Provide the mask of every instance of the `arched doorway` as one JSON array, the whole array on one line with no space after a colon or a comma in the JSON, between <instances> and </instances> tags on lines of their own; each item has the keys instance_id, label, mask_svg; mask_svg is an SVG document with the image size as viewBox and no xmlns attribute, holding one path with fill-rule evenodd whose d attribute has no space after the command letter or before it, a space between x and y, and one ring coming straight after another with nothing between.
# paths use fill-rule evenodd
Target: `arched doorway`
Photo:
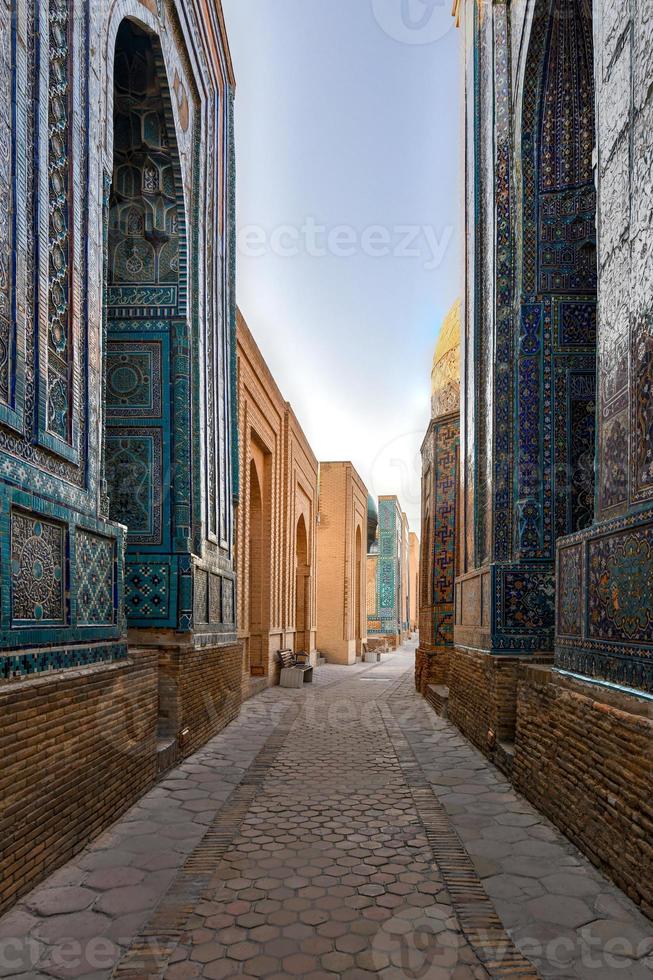
<instances>
[{"instance_id":1,"label":"arched doorway","mask_svg":"<svg viewBox=\"0 0 653 980\"><path fill-rule=\"evenodd\" d=\"M295 652L303 651L308 653L310 645L309 639L310 613L309 607L310 597L309 579L310 573L308 535L303 513L299 518L296 530L296 587L295 610Z\"/></svg>"},{"instance_id":2,"label":"arched doorway","mask_svg":"<svg viewBox=\"0 0 653 980\"><path fill-rule=\"evenodd\" d=\"M166 74L158 38L126 19L120 26L116 38L114 67L113 170L106 217L106 326L104 415L105 419L105 475L110 517L128 526L125 584L125 603L130 627L177 627L177 532L175 526L175 504L179 498L187 504L190 493L190 468L180 464L180 448L189 441L186 431L180 443L176 430L189 415L177 377L180 348L187 360L186 281L186 228L178 150Z\"/></svg>"},{"instance_id":3,"label":"arched doorway","mask_svg":"<svg viewBox=\"0 0 653 980\"><path fill-rule=\"evenodd\" d=\"M249 660L251 673L255 676L263 676L266 671L263 648L264 620L264 550L263 495L255 461L250 462L249 485L249 566L248 593Z\"/></svg>"},{"instance_id":4,"label":"arched doorway","mask_svg":"<svg viewBox=\"0 0 653 980\"><path fill-rule=\"evenodd\" d=\"M535 11L525 75L521 126L522 188L522 243L520 267L521 292L518 328L517 403L517 554L522 560L553 560L557 538L588 526L593 520L595 423L597 262L596 251L596 195L592 165L595 138L592 0L539 0Z\"/></svg>"},{"instance_id":5,"label":"arched doorway","mask_svg":"<svg viewBox=\"0 0 653 980\"><path fill-rule=\"evenodd\" d=\"M362 537L360 525L356 530L355 553L355 604L354 608L355 624L355 629L354 633L356 644L356 654L360 654L362 650L361 644L362 640L362 577L363 573L362 556Z\"/></svg>"}]
</instances>

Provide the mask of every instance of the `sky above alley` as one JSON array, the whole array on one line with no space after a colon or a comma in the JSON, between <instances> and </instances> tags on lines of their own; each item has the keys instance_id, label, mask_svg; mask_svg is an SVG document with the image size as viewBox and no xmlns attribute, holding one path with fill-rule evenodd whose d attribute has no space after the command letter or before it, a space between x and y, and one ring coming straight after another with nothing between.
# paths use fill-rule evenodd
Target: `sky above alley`
<instances>
[{"instance_id":1,"label":"sky above alley","mask_svg":"<svg viewBox=\"0 0 653 980\"><path fill-rule=\"evenodd\" d=\"M238 259L238 303L283 393L292 404L319 460L351 459L373 494L397 493L413 528L420 529L420 447L429 419L431 358L440 323L461 288L460 186L461 182L459 36L451 16L451 0L223 0L237 83L236 108Z\"/></svg>"}]
</instances>

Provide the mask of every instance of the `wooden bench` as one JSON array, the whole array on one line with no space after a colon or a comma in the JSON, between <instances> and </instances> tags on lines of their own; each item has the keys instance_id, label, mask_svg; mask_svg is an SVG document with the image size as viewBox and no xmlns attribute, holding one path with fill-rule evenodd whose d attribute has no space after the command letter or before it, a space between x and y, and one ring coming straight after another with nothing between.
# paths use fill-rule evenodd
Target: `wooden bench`
<instances>
[{"instance_id":1,"label":"wooden bench","mask_svg":"<svg viewBox=\"0 0 653 980\"><path fill-rule=\"evenodd\" d=\"M312 683L313 679L313 668L311 664L309 655L303 652L294 653L290 650L280 650L278 655L281 666L280 683L282 687L299 688L305 683Z\"/></svg>"}]
</instances>

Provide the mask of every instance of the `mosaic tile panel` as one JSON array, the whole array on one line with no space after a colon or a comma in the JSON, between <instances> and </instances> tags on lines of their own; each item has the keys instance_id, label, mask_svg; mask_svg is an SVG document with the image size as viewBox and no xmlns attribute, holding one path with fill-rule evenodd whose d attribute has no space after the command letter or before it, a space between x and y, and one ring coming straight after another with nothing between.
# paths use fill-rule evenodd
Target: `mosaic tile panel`
<instances>
[{"instance_id":1,"label":"mosaic tile panel","mask_svg":"<svg viewBox=\"0 0 653 980\"><path fill-rule=\"evenodd\" d=\"M399 590L400 578L401 518L396 497L382 498L378 502L379 525L379 552L376 571L377 579L377 599L378 607L372 619L383 621L383 633L394 634L400 632L400 601Z\"/></svg>"},{"instance_id":2,"label":"mosaic tile panel","mask_svg":"<svg viewBox=\"0 0 653 980\"><path fill-rule=\"evenodd\" d=\"M513 496L514 436L514 247L513 232L514 210L512 195L512 102L508 4L498 4L493 7L494 24L495 112L496 147L495 154L495 324L496 342L494 354L494 431L493 460L494 490L492 538L494 559L500 561L508 559L512 553L514 529L514 500Z\"/></svg>"},{"instance_id":3,"label":"mosaic tile panel","mask_svg":"<svg viewBox=\"0 0 653 980\"><path fill-rule=\"evenodd\" d=\"M505 570L501 582L502 598L501 609L502 615L500 624L503 630L520 632L537 631L552 631L554 624L554 602L555 588L553 574L545 570L539 571L533 569Z\"/></svg>"},{"instance_id":4,"label":"mosaic tile panel","mask_svg":"<svg viewBox=\"0 0 653 980\"><path fill-rule=\"evenodd\" d=\"M649 511L605 522L563 540L560 545L559 564L559 581L572 574L565 569L565 554L583 548L583 584L580 590L580 630L565 636L560 627L561 612L559 606L555 656L557 666L582 674L653 692L653 522L653 514Z\"/></svg>"},{"instance_id":5,"label":"mosaic tile panel","mask_svg":"<svg viewBox=\"0 0 653 980\"><path fill-rule=\"evenodd\" d=\"M129 542L144 545L157 545L162 543L163 503L163 479L162 434L160 428L122 427L111 430L106 439L106 469L111 519L127 525Z\"/></svg>"},{"instance_id":6,"label":"mosaic tile panel","mask_svg":"<svg viewBox=\"0 0 653 980\"><path fill-rule=\"evenodd\" d=\"M631 530L589 541L588 597L589 637L608 641L621 640L651 644L653 640L653 527Z\"/></svg>"},{"instance_id":7,"label":"mosaic tile panel","mask_svg":"<svg viewBox=\"0 0 653 980\"><path fill-rule=\"evenodd\" d=\"M65 591L65 573L67 542L65 529L62 524L49 521L36 515L14 511L11 516L12 619L12 625L17 626L54 624L64 624L66 620Z\"/></svg>"},{"instance_id":8,"label":"mosaic tile panel","mask_svg":"<svg viewBox=\"0 0 653 980\"><path fill-rule=\"evenodd\" d=\"M653 658L649 651L643 651L635 657L628 651L621 648L612 649L603 647L594 648L566 646L556 649L556 667L587 677L598 679L640 690L653 693Z\"/></svg>"},{"instance_id":9,"label":"mosaic tile panel","mask_svg":"<svg viewBox=\"0 0 653 980\"><path fill-rule=\"evenodd\" d=\"M603 422L601 433L601 477L600 492L601 508L603 512L610 511L626 502L628 494L628 416L626 410L622 414Z\"/></svg>"},{"instance_id":10,"label":"mosaic tile panel","mask_svg":"<svg viewBox=\"0 0 653 980\"><path fill-rule=\"evenodd\" d=\"M71 16L74 9L68 0L49 0L48 17L49 34L48 163L49 213L48 241L49 261L48 284L48 356L47 429L66 443L71 439L72 392L69 373L72 360L71 244L70 231L71 174L69 157L71 136L70 117L70 101L71 73L74 56L71 43Z\"/></svg>"},{"instance_id":11,"label":"mosaic tile panel","mask_svg":"<svg viewBox=\"0 0 653 980\"><path fill-rule=\"evenodd\" d=\"M16 679L42 673L94 665L100 663L118 662L128 657L127 643L96 645L90 647L78 646L70 648L41 650L23 654L19 653L0 654L0 680Z\"/></svg>"},{"instance_id":12,"label":"mosaic tile panel","mask_svg":"<svg viewBox=\"0 0 653 980\"><path fill-rule=\"evenodd\" d=\"M77 572L77 624L82 625L97 625L112 624L115 618L114 579L115 546L113 540L78 529L75 534L75 552Z\"/></svg>"},{"instance_id":13,"label":"mosaic tile panel","mask_svg":"<svg viewBox=\"0 0 653 980\"><path fill-rule=\"evenodd\" d=\"M213 624L222 622L222 598L221 579L219 575L211 574L209 578L209 622Z\"/></svg>"},{"instance_id":14,"label":"mosaic tile panel","mask_svg":"<svg viewBox=\"0 0 653 980\"><path fill-rule=\"evenodd\" d=\"M580 637L582 632L583 589L583 546L579 544L568 548L561 548L559 556L557 586L558 596L558 607L557 630L559 634L570 637Z\"/></svg>"},{"instance_id":15,"label":"mosaic tile panel","mask_svg":"<svg viewBox=\"0 0 653 980\"><path fill-rule=\"evenodd\" d=\"M226 577L222 577L222 622L226 624L230 624L234 622L234 583L232 579Z\"/></svg>"},{"instance_id":16,"label":"mosaic tile panel","mask_svg":"<svg viewBox=\"0 0 653 980\"><path fill-rule=\"evenodd\" d=\"M169 564L156 562L140 563L127 562L125 573L125 604L128 616L133 619L155 621L168 619L170 612L170 578L171 570Z\"/></svg>"},{"instance_id":17,"label":"mosaic tile panel","mask_svg":"<svg viewBox=\"0 0 653 980\"><path fill-rule=\"evenodd\" d=\"M522 293L517 406L518 440L518 545L520 558L553 560L556 537L586 527L593 518L594 499L595 385L594 351L596 342L596 198L592 166L594 115L591 5L583 0L559 0L539 6L533 24L524 89L522 129L523 189Z\"/></svg>"},{"instance_id":18,"label":"mosaic tile panel","mask_svg":"<svg viewBox=\"0 0 653 980\"><path fill-rule=\"evenodd\" d=\"M199 568L195 568L194 577L194 622L199 625L208 624L208 572Z\"/></svg>"},{"instance_id":19,"label":"mosaic tile panel","mask_svg":"<svg viewBox=\"0 0 653 980\"><path fill-rule=\"evenodd\" d=\"M433 645L451 645L453 641L453 610L455 586L456 508L456 497L458 478L459 422L455 419L435 425L434 429L433 530L432 588L434 625L433 632Z\"/></svg>"},{"instance_id":20,"label":"mosaic tile panel","mask_svg":"<svg viewBox=\"0 0 653 980\"><path fill-rule=\"evenodd\" d=\"M633 447L633 489L632 496L634 501L644 501L653 497L653 314L638 318L633 328L632 347L632 357L633 371L631 400L632 409L631 428Z\"/></svg>"},{"instance_id":21,"label":"mosaic tile panel","mask_svg":"<svg viewBox=\"0 0 653 980\"><path fill-rule=\"evenodd\" d=\"M0 224L0 401L9 404L11 400L14 344L14 318L12 298L13 290L13 211L14 207L13 184L14 177L13 150L11 143L11 114L13 99L15 70L13 53L14 35L12 20L12 5L4 0L0 5L0 197L2 213Z\"/></svg>"},{"instance_id":22,"label":"mosaic tile panel","mask_svg":"<svg viewBox=\"0 0 653 980\"><path fill-rule=\"evenodd\" d=\"M162 416L163 381L162 342L141 340L129 342L109 339L106 359L106 396L108 417L153 418Z\"/></svg>"}]
</instances>

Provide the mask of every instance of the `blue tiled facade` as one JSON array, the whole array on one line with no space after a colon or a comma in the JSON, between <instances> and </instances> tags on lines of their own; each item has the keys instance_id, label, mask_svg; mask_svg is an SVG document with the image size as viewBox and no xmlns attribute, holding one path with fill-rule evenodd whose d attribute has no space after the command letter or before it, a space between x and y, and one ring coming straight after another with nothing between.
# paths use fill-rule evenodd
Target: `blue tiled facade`
<instances>
[{"instance_id":1,"label":"blue tiled facade","mask_svg":"<svg viewBox=\"0 0 653 980\"><path fill-rule=\"evenodd\" d=\"M482 10L472 2L459 4L466 47L466 282L461 431L461 532L455 627L456 646L497 655L547 656L566 671L648 691L653 686L653 630L651 540L653 489L653 314L651 310L651 227L639 217L650 212L648 166L652 129L638 117L650 92L649 28L626 11L614 30L604 0L535 0L522 6L499 1ZM633 47L620 43L630 33Z\"/></svg>"},{"instance_id":2,"label":"blue tiled facade","mask_svg":"<svg viewBox=\"0 0 653 980\"><path fill-rule=\"evenodd\" d=\"M0 679L125 657L127 628L166 630L202 643L226 643L235 639L232 537L233 505L233 333L234 311L233 76L219 21L199 26L202 13L185 3L182 29L173 5L122 0L110 9L82 0L0 0L0 305ZM196 616L194 591L208 582L221 599Z\"/></svg>"}]
</instances>

